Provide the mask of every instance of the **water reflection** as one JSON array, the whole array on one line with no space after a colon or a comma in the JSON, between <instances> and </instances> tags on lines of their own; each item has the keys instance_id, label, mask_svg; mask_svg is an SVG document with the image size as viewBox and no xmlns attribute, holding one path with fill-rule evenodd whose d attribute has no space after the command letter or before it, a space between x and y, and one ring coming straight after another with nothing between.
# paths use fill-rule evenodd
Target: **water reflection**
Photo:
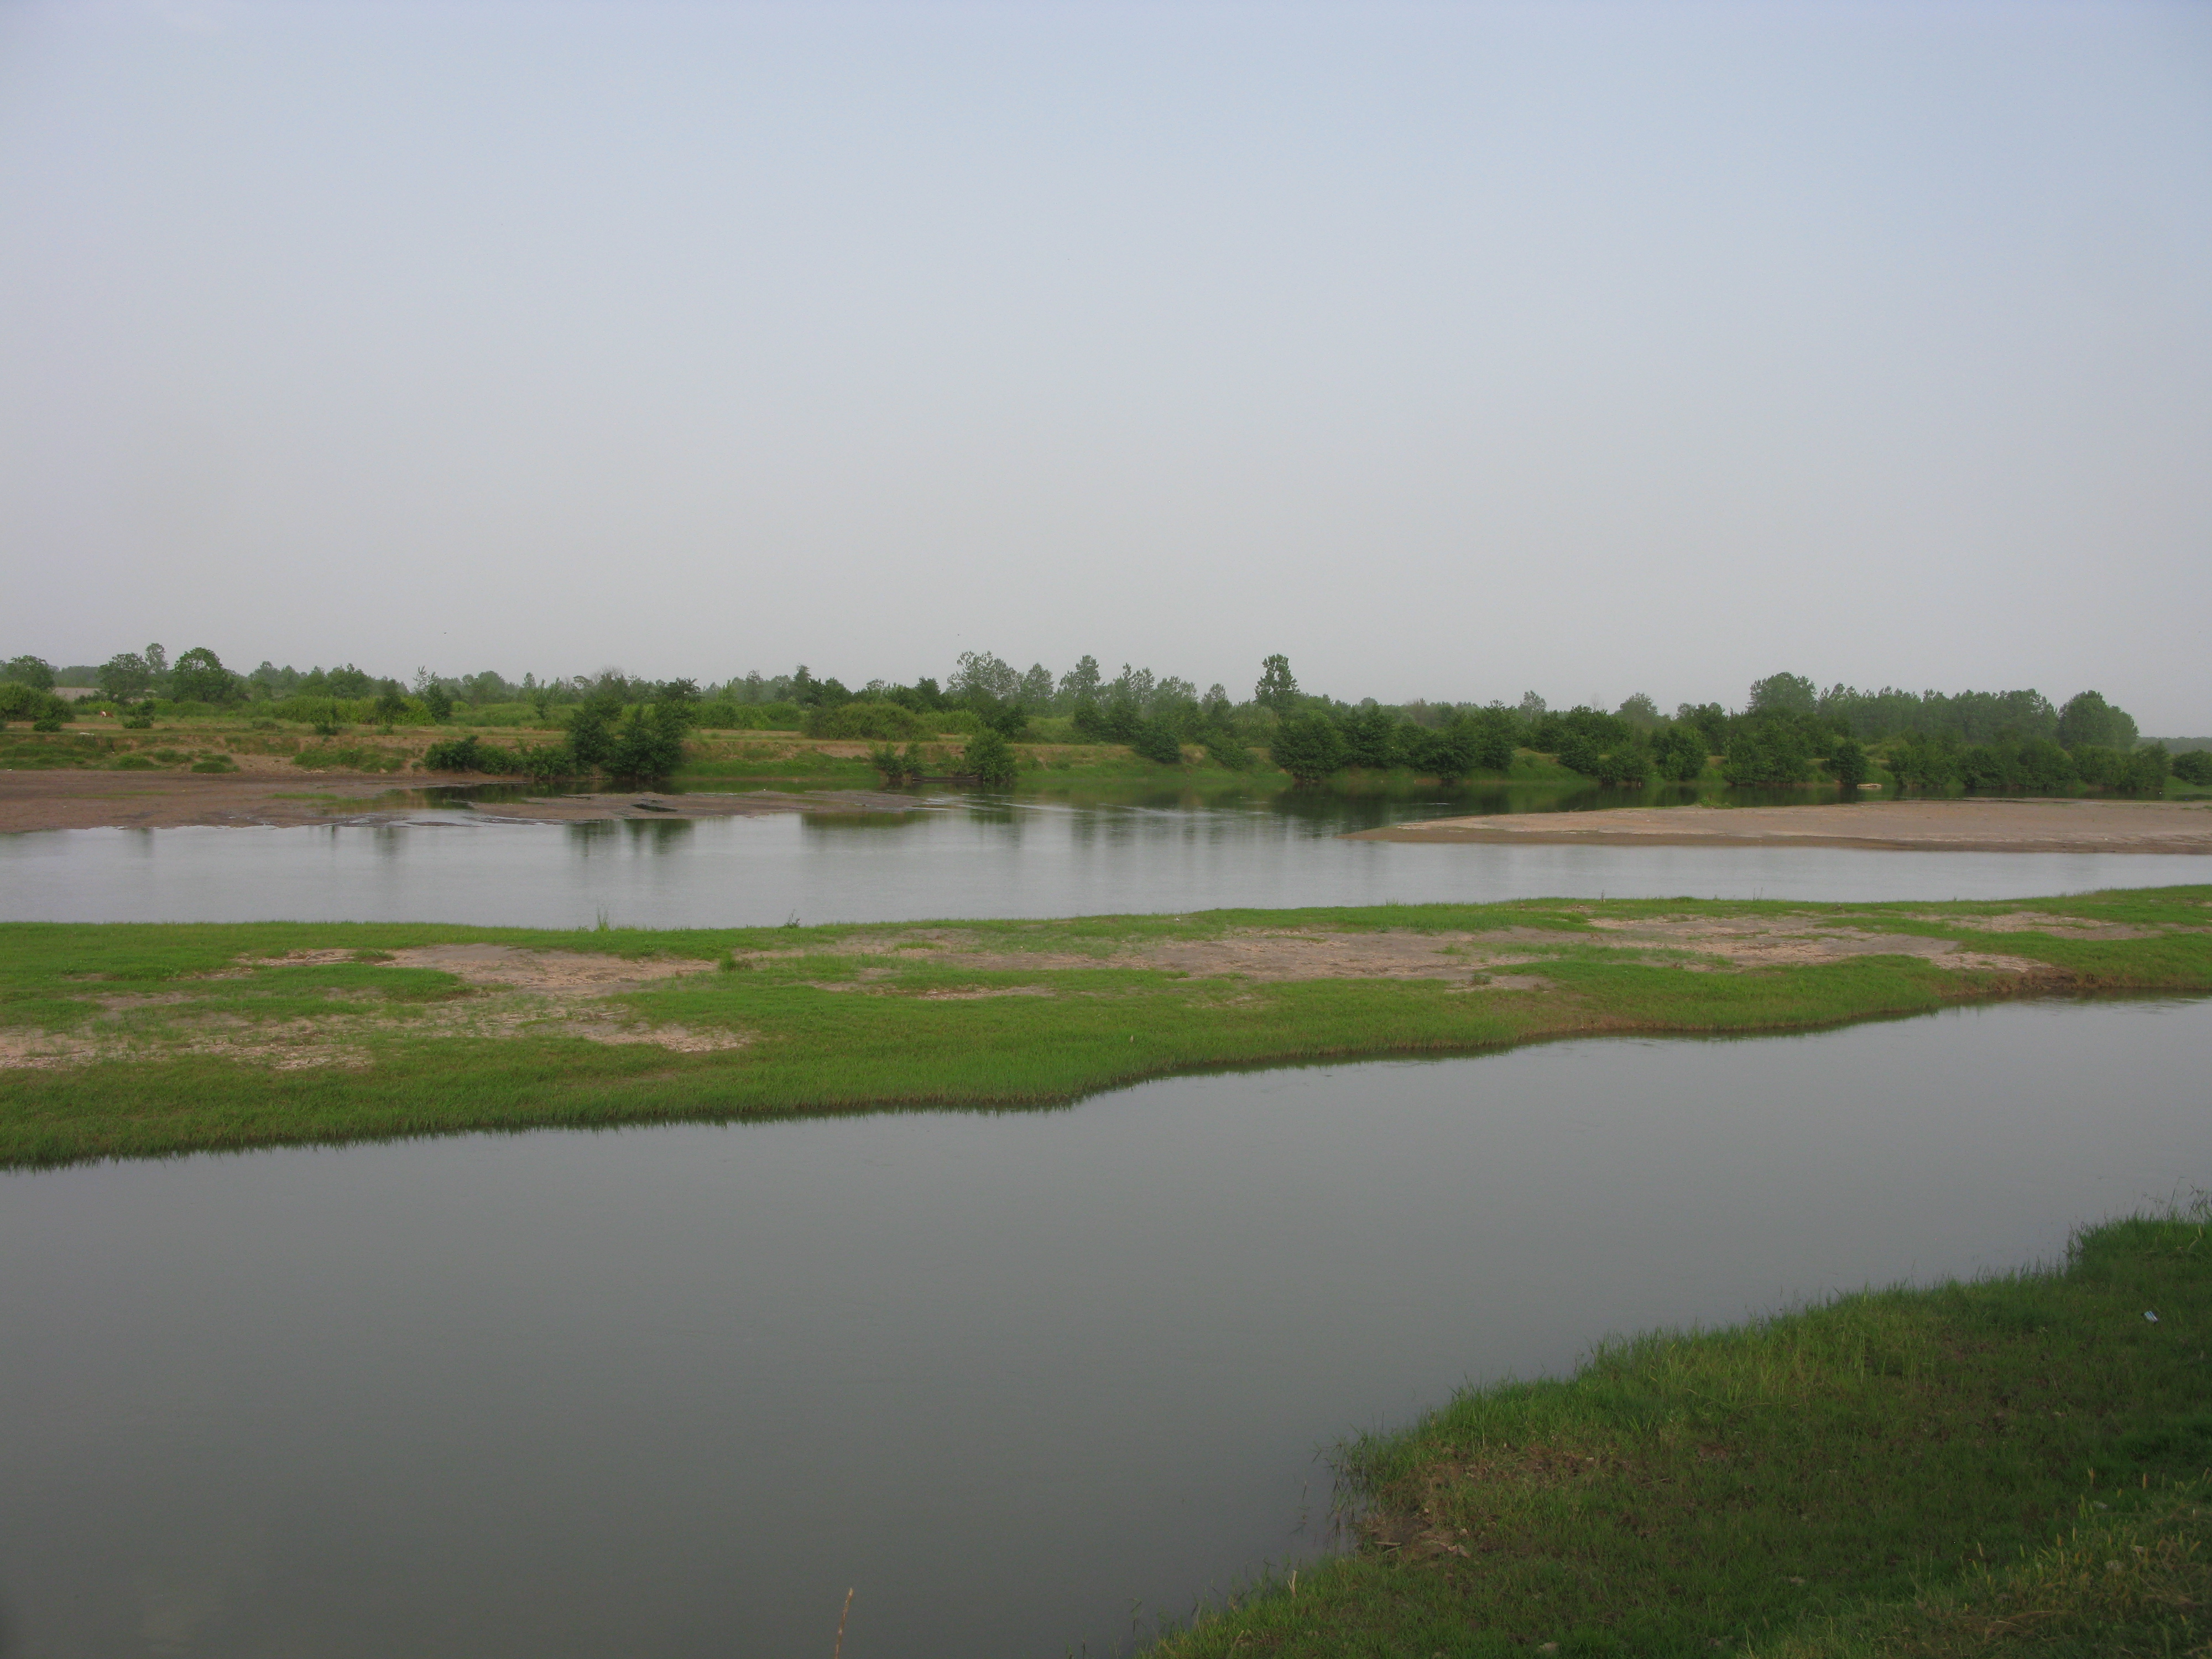
<instances>
[{"instance_id":1,"label":"water reflection","mask_svg":"<svg viewBox=\"0 0 2212 1659\"><path fill-rule=\"evenodd\" d=\"M1310 799L1251 799L1198 809L1154 794L1114 800L933 798L909 812L534 823L500 820L486 811L425 811L403 826L63 831L0 836L0 920L111 921L424 920L562 927L592 924L603 911L621 926L775 925L795 912L809 921L927 919L1582 896L1884 899L1996 898L2212 880L2212 856L1881 852L1799 847L1413 846L1340 840L1344 830L1468 807L1409 793L1363 799L1317 792Z\"/></svg>"}]
</instances>

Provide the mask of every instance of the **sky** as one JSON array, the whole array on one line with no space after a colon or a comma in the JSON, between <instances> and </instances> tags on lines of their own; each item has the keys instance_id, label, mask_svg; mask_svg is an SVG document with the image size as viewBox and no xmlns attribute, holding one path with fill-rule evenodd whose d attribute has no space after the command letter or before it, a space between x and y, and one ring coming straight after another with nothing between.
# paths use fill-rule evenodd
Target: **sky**
<instances>
[{"instance_id":1,"label":"sky","mask_svg":"<svg viewBox=\"0 0 2212 1659\"><path fill-rule=\"evenodd\" d=\"M2200 4L1192 3L842 4L0 1L0 653L89 663L153 641L254 663L719 678L805 664L851 683L946 674L967 649L1064 671L1085 653L1248 693L1267 653L1286 653L1303 686L1348 698L1741 702L1752 679L1782 670L1870 687L2100 690L2160 733L2212 726L2212 8Z\"/></svg>"}]
</instances>

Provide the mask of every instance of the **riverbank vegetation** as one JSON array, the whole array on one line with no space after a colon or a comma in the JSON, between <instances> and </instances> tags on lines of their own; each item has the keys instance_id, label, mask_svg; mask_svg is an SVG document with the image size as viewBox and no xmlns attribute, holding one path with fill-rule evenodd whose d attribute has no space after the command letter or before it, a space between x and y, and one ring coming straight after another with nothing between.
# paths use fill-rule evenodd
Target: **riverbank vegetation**
<instances>
[{"instance_id":1,"label":"riverbank vegetation","mask_svg":"<svg viewBox=\"0 0 2212 1659\"><path fill-rule=\"evenodd\" d=\"M2212 1411L2207 1411L2207 1330L2212 1323L2212 1215L2203 1204L2113 1223L2077 1236L2063 1265L1933 1288L1862 1292L1733 1330L1650 1335L1601 1347L1570 1380L1472 1389L1407 1431L1354 1441L1341 1459L1357 1515L1357 1549L1213 1609L1152 1650L1158 1659L1345 1659L1345 1656L1746 1655L1767 1659L2202 1654L2212 1635Z\"/></svg>"},{"instance_id":2,"label":"riverbank vegetation","mask_svg":"<svg viewBox=\"0 0 2212 1659\"><path fill-rule=\"evenodd\" d=\"M2212 888L2185 887L2004 904L1800 905L1670 901L1548 902L914 925L562 933L410 924L93 925L16 923L0 927L0 1164L439 1132L927 1107L1012 1107L1056 1103L1148 1076L1209 1066L1483 1049L1578 1034L1757 1032L1918 1012L1962 1001L2033 994L2212 991Z\"/></svg>"},{"instance_id":3,"label":"riverbank vegetation","mask_svg":"<svg viewBox=\"0 0 2212 1659\"><path fill-rule=\"evenodd\" d=\"M205 647L177 657L154 645L98 666L59 670L27 655L0 667L0 725L14 720L43 731L237 727L311 732L320 745L301 765L323 768L366 747L365 733L402 738L399 764L422 771L530 779L667 780L685 775L793 777L824 771L853 781L873 769L887 784L937 781L1018 787L1028 775L1073 769L1239 775L1271 787L1376 778L1555 780L1626 790L1666 782L1766 788L1825 781L1851 793L1866 783L1898 793L2162 794L2212 789L2212 751L2142 742L2132 718L2091 690L2055 706L2038 692L1865 692L1782 672L1753 684L1741 708L1684 703L1668 716L1649 696L1631 696L1618 709L1553 708L1534 691L1515 703L1345 702L1302 690L1285 658L1267 658L1249 697L1126 665L1110 679L1090 656L1057 678L1039 664L1023 672L990 653L963 653L948 678L848 686L805 667L769 678L755 672L717 684L631 679L619 672L509 682L495 672L380 680L354 666L234 673ZM740 754L752 735L774 740L785 770L746 771L763 754ZM35 764L73 751L22 744L0 763ZM53 688L71 677L100 693L72 702ZM988 733L1012 747L1012 769Z\"/></svg>"}]
</instances>

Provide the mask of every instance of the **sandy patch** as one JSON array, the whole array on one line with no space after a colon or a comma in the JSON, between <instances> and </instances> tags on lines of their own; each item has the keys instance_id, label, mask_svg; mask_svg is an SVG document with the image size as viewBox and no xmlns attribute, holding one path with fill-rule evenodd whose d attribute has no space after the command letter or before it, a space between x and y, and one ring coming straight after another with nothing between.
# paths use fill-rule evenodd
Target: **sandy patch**
<instances>
[{"instance_id":1,"label":"sandy patch","mask_svg":"<svg viewBox=\"0 0 2212 1659\"><path fill-rule=\"evenodd\" d=\"M1692 806L1452 817L1356 832L1347 838L1420 842L1516 842L1737 846L1756 844L1800 844L1873 849L2212 854L2212 803L2110 800L1969 799L1939 801L1867 801L1849 805L1735 808Z\"/></svg>"},{"instance_id":2,"label":"sandy patch","mask_svg":"<svg viewBox=\"0 0 2212 1659\"><path fill-rule=\"evenodd\" d=\"M320 1066L367 1066L372 1057L358 1039L372 1030L416 1036L497 1038L522 1035L568 1036L606 1045L652 1045L673 1053L707 1053L745 1047L753 1040L745 1033L623 1019L614 1010L590 1008L590 1002L713 968L712 963L681 958L629 959L605 954L526 950L496 945L453 945L373 953L380 966L430 968L455 975L479 994L420 1006L404 1022L346 1007L347 998L334 992L330 1010L309 1018L258 1024L227 1012L187 1016L167 1032L57 1033L31 1029L0 1029L0 1069L49 1069L118 1060L212 1055L287 1070ZM251 957L210 979L250 979L256 969L270 966L337 964L363 959L359 950L298 951L276 957ZM89 999L112 1016L190 1001L185 993L104 994Z\"/></svg>"},{"instance_id":3,"label":"sandy patch","mask_svg":"<svg viewBox=\"0 0 2212 1659\"><path fill-rule=\"evenodd\" d=\"M1531 975L1525 987L1498 970L1536 965L1561 951L1595 945L1619 950L1625 959L1696 970L1723 965L1747 969L1823 962L1869 955L1910 955L1960 970L2008 963L2008 970L2048 977L2055 972L2047 963L1969 952L1953 939L1873 931L1787 915L1731 918L1591 919L1599 936L1529 927L1474 932L1341 933L1322 930L1238 930L1212 939L1162 941L1084 954L1065 951L1023 952L978 948L951 930L876 936L836 947L837 953L915 959L917 943L931 946L927 960L938 966L981 972L1135 969L1161 970L1200 978L1234 977L1260 982L1340 979L1435 980L1484 982L1495 988L1535 988L1542 982ZM890 969L870 966L849 981L823 982L823 990L865 990L890 977ZM797 959L805 952L757 952L750 960ZM937 994L1041 994L1042 989ZM2098 936L2069 927L2067 937Z\"/></svg>"},{"instance_id":4,"label":"sandy patch","mask_svg":"<svg viewBox=\"0 0 2212 1659\"><path fill-rule=\"evenodd\" d=\"M493 944L453 944L371 952L376 965L397 968L424 968L446 972L474 987L506 988L554 997L603 996L635 991L658 981L712 969L714 963L698 959L661 957L629 958L610 954L560 951L537 951ZM278 965L332 965L365 959L357 949L293 951L281 956L242 959L243 971Z\"/></svg>"}]
</instances>

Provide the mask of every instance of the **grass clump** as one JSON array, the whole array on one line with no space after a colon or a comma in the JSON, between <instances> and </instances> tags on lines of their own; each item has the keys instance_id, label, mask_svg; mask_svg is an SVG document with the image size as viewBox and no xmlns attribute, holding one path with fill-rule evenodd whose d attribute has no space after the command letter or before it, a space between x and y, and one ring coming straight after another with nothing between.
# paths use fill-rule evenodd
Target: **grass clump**
<instances>
[{"instance_id":1,"label":"grass clump","mask_svg":"<svg viewBox=\"0 0 2212 1659\"><path fill-rule=\"evenodd\" d=\"M1732 1331L1651 1335L1600 1350L1571 1379L1472 1389L1407 1432L1358 1440L1342 1460L1358 1510L1357 1551L1201 1619L1156 1649L1158 1659L1306 1656L1757 1655L1767 1659L1854 1659L1874 1655L2202 1654L2211 1639L2212 1413L2206 1353L2212 1310L2212 1249L2203 1206L2113 1224L2078 1237L2064 1267L1929 1289L1862 1293Z\"/></svg>"}]
</instances>

